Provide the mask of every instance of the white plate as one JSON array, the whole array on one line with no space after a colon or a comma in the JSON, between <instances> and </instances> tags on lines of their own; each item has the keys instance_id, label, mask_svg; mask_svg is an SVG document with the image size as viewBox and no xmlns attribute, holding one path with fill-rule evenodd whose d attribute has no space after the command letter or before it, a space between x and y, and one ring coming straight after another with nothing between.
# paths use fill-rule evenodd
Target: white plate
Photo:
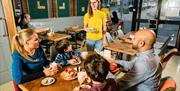
<instances>
[{"instance_id":1,"label":"white plate","mask_svg":"<svg viewBox=\"0 0 180 91\"><path fill-rule=\"evenodd\" d=\"M87 28L87 32L93 32L91 33L95 32L99 32L98 31L92 28Z\"/></svg>"},{"instance_id":2,"label":"white plate","mask_svg":"<svg viewBox=\"0 0 180 91\"><path fill-rule=\"evenodd\" d=\"M54 83L55 82L55 78L51 77L47 77L43 79L42 78L41 84L47 86L45 85L50 85Z\"/></svg>"},{"instance_id":3,"label":"white plate","mask_svg":"<svg viewBox=\"0 0 180 91\"><path fill-rule=\"evenodd\" d=\"M74 62L70 65L77 65L81 64L81 61L76 62L78 61Z\"/></svg>"},{"instance_id":4,"label":"white plate","mask_svg":"<svg viewBox=\"0 0 180 91\"><path fill-rule=\"evenodd\" d=\"M81 83L80 87L83 88L91 89L91 86L90 85L82 84Z\"/></svg>"}]
</instances>

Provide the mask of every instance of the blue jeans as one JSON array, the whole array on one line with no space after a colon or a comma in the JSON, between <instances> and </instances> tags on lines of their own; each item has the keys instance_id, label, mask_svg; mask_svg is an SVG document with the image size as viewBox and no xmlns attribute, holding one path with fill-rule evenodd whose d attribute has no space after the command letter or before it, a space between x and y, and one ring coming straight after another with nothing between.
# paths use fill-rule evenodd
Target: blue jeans
<instances>
[{"instance_id":1,"label":"blue jeans","mask_svg":"<svg viewBox=\"0 0 180 91\"><path fill-rule=\"evenodd\" d=\"M100 50L101 52L103 48L103 44L102 39L98 40L91 40L86 38L86 41L87 51L94 51L94 49L95 49L100 52Z\"/></svg>"}]
</instances>

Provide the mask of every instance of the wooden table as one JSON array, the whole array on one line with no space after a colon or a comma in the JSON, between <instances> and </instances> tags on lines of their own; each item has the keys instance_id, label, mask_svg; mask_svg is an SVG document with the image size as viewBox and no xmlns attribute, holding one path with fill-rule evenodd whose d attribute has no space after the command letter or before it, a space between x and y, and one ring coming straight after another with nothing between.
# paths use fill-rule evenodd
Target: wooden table
<instances>
[{"instance_id":1,"label":"wooden table","mask_svg":"<svg viewBox=\"0 0 180 91\"><path fill-rule=\"evenodd\" d=\"M66 39L71 38L71 36L66 34L62 34L56 33L52 36L47 36L47 39L51 41L56 42Z\"/></svg>"},{"instance_id":2,"label":"wooden table","mask_svg":"<svg viewBox=\"0 0 180 91\"><path fill-rule=\"evenodd\" d=\"M18 86L24 91L73 91L74 87L78 86L79 84L77 79L68 81L64 80L60 77L60 73L65 69L68 67L76 67L74 66L67 66L65 67L59 71L60 72L55 75L56 76L51 76L53 77L57 80L56 81L54 84L47 86L45 86L41 85L41 80L45 77L42 77L38 79L36 79L32 81L24 83Z\"/></svg>"},{"instance_id":3,"label":"wooden table","mask_svg":"<svg viewBox=\"0 0 180 91\"><path fill-rule=\"evenodd\" d=\"M76 27L70 26L72 27L66 27L65 30L68 31L72 32L76 32L76 33L84 30L84 29L80 27Z\"/></svg>"},{"instance_id":4,"label":"wooden table","mask_svg":"<svg viewBox=\"0 0 180 91\"><path fill-rule=\"evenodd\" d=\"M132 49L132 44L124 41L122 40L115 40L115 41L106 46L105 45L105 49L106 49L117 52L126 54L131 55L132 55L132 56L136 54L138 52L136 50Z\"/></svg>"}]
</instances>

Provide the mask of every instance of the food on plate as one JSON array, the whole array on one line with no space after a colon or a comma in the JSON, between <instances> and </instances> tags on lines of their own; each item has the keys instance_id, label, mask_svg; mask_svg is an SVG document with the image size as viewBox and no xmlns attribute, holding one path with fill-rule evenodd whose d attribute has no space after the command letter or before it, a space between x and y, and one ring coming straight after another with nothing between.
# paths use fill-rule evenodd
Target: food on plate
<instances>
[{"instance_id":1,"label":"food on plate","mask_svg":"<svg viewBox=\"0 0 180 91\"><path fill-rule=\"evenodd\" d=\"M76 56L73 56L73 59L69 60L69 64L73 65L77 65L81 64L81 59Z\"/></svg>"},{"instance_id":2,"label":"food on plate","mask_svg":"<svg viewBox=\"0 0 180 91\"><path fill-rule=\"evenodd\" d=\"M94 28L87 28L86 30L87 32L98 33L99 31Z\"/></svg>"},{"instance_id":3,"label":"food on plate","mask_svg":"<svg viewBox=\"0 0 180 91\"><path fill-rule=\"evenodd\" d=\"M51 77L47 77L45 78L41 81L42 86L43 85L50 85L54 83L55 82L55 78Z\"/></svg>"},{"instance_id":4,"label":"food on plate","mask_svg":"<svg viewBox=\"0 0 180 91\"><path fill-rule=\"evenodd\" d=\"M62 79L67 80L73 80L77 78L77 71L72 68L68 68L64 70L60 75Z\"/></svg>"}]
</instances>

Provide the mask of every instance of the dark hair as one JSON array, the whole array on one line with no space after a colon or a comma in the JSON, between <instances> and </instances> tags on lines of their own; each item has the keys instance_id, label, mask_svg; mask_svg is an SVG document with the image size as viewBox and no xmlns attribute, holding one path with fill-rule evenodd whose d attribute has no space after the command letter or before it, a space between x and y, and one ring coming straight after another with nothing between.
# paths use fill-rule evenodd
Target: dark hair
<instances>
[{"instance_id":1,"label":"dark hair","mask_svg":"<svg viewBox=\"0 0 180 91\"><path fill-rule=\"evenodd\" d=\"M19 22L23 22L24 20L25 18L26 20L27 16L31 16L27 13L23 13L20 15L21 21Z\"/></svg>"},{"instance_id":2,"label":"dark hair","mask_svg":"<svg viewBox=\"0 0 180 91\"><path fill-rule=\"evenodd\" d=\"M85 69L87 74L91 79L95 81L102 82L105 80L109 70L109 63L104 58L97 54L93 54L89 56L88 56L84 63L84 69Z\"/></svg>"},{"instance_id":3,"label":"dark hair","mask_svg":"<svg viewBox=\"0 0 180 91\"><path fill-rule=\"evenodd\" d=\"M15 22L16 26L19 26L21 19L21 17L19 16L15 16Z\"/></svg>"},{"instance_id":4,"label":"dark hair","mask_svg":"<svg viewBox=\"0 0 180 91\"><path fill-rule=\"evenodd\" d=\"M58 53L65 53L64 50L67 49L70 44L67 40L62 40L62 41L56 44L56 49Z\"/></svg>"},{"instance_id":5,"label":"dark hair","mask_svg":"<svg viewBox=\"0 0 180 91\"><path fill-rule=\"evenodd\" d=\"M119 17L118 19L117 12L115 11L112 12L113 17L112 20L113 24L115 24L119 22Z\"/></svg>"}]
</instances>

